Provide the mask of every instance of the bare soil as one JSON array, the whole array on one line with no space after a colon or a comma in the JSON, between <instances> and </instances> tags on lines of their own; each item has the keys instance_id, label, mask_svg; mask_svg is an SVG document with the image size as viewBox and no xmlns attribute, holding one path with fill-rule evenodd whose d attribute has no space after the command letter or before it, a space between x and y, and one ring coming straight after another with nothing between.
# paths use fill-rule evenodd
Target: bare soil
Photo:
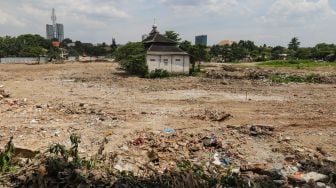
<instances>
[{"instance_id":1,"label":"bare soil","mask_svg":"<svg viewBox=\"0 0 336 188\"><path fill-rule=\"evenodd\" d=\"M84 156L89 156L96 153L102 140L106 137L110 141L105 146L104 152L111 152L122 146L126 142L133 139L136 132L161 132L166 128L172 128L186 133L205 134L222 130L245 127L253 125L262 125L275 127L272 138L255 139L243 134L239 134L234 137L245 137L243 144L235 146L240 149L240 155L249 163L265 162L275 165L287 155L273 152L283 146L282 140L287 140L286 144L307 151L314 151L318 148L323 148L324 154L328 157L336 157L336 85L332 83L326 84L309 84L303 83L273 84L266 80L254 80L244 76L236 77L212 77L205 74L195 77L175 77L163 79L147 79L129 76L119 69L117 64L111 63L76 63L72 64L22 65L0 65L0 85L11 97L0 99L0 146L4 146L12 135L15 146L35 150L45 150L51 143L61 143L69 146L69 132L74 131L82 135L82 142L80 146L80 153ZM280 71L272 68L256 68L253 64L248 66L240 65L228 69L218 64L202 67L206 71L224 71L228 74L234 72L241 75L246 75L244 71ZM327 76L334 75L336 70L328 68L322 68L294 70L282 68L281 72L304 74L316 73ZM224 118L218 121L206 116L209 111L217 113L224 112L230 114L229 118Z\"/></svg>"}]
</instances>

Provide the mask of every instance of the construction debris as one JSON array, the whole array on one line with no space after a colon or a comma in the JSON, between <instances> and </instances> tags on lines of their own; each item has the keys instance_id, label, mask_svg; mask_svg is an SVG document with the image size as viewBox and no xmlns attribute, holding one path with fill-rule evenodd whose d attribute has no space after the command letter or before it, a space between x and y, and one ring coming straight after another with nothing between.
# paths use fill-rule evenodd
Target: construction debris
<instances>
[{"instance_id":1,"label":"construction debris","mask_svg":"<svg viewBox=\"0 0 336 188\"><path fill-rule=\"evenodd\" d=\"M207 109L197 114L192 115L192 118L196 118L200 120L215 121L221 122L227 120L232 117L231 114L228 113L224 111L214 110L209 110Z\"/></svg>"},{"instance_id":2,"label":"construction debris","mask_svg":"<svg viewBox=\"0 0 336 188\"><path fill-rule=\"evenodd\" d=\"M10 94L5 91L5 90L0 88L0 100L5 98L9 98L10 96Z\"/></svg>"}]
</instances>

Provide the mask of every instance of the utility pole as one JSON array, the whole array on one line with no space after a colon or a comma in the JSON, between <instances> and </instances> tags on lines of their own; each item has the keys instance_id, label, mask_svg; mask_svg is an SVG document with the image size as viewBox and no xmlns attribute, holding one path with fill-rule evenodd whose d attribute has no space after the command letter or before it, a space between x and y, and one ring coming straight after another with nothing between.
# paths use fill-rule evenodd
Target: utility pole
<instances>
[{"instance_id":1,"label":"utility pole","mask_svg":"<svg viewBox=\"0 0 336 188\"><path fill-rule=\"evenodd\" d=\"M57 35L56 20L57 20L56 15L54 7L52 10L52 14L51 18L53 26L53 38L57 38L57 36L55 35Z\"/></svg>"}]
</instances>

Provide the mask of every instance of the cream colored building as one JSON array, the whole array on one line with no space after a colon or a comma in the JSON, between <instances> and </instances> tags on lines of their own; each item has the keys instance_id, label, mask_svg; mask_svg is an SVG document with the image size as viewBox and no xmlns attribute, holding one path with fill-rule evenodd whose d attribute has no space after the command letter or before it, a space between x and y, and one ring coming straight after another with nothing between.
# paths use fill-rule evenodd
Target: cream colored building
<instances>
[{"instance_id":1,"label":"cream colored building","mask_svg":"<svg viewBox=\"0 0 336 188\"><path fill-rule=\"evenodd\" d=\"M190 65L190 58L189 54L185 52L178 47L176 42L167 38L159 33L156 26L154 25L152 30L147 38L143 40L143 42L147 50L146 60L148 66L149 72L153 71L156 69L160 69L165 70L169 72L176 73L189 73Z\"/></svg>"}]
</instances>

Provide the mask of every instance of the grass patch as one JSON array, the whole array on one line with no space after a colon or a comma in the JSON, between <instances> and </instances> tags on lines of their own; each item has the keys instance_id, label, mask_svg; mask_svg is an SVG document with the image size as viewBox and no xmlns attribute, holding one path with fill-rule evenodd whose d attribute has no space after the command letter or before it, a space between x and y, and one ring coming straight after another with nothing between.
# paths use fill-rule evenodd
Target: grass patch
<instances>
[{"instance_id":1,"label":"grass patch","mask_svg":"<svg viewBox=\"0 0 336 188\"><path fill-rule=\"evenodd\" d=\"M315 67L334 66L336 67L336 61L335 63L327 62L319 62L311 60L277 60L273 61L269 61L256 64L259 66L270 67L291 67L301 69L299 68Z\"/></svg>"}]
</instances>

